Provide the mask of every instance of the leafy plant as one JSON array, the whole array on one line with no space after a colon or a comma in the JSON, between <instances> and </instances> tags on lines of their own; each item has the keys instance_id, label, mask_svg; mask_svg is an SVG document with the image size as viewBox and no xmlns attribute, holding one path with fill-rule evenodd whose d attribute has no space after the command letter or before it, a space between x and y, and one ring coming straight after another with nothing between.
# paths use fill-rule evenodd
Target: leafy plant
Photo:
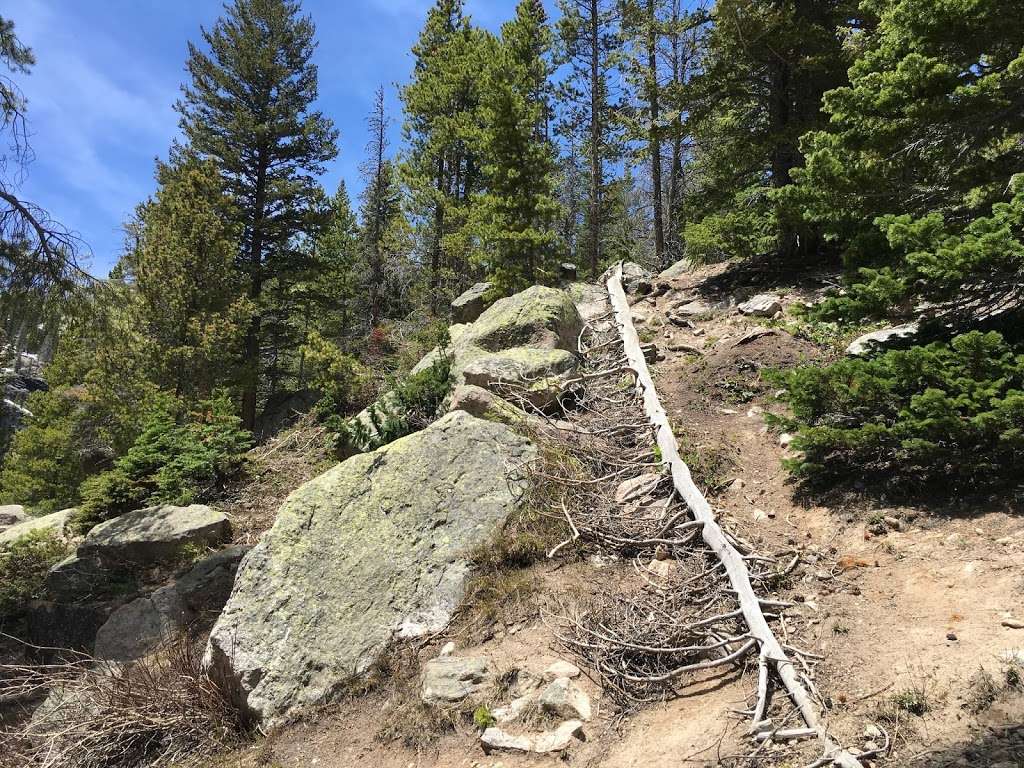
<instances>
[{"instance_id":1,"label":"leafy plant","mask_svg":"<svg viewBox=\"0 0 1024 768\"><path fill-rule=\"evenodd\" d=\"M486 705L481 705L474 710L473 715L473 721L475 726L481 731L485 730L493 725L497 722L494 716Z\"/></svg>"}]
</instances>

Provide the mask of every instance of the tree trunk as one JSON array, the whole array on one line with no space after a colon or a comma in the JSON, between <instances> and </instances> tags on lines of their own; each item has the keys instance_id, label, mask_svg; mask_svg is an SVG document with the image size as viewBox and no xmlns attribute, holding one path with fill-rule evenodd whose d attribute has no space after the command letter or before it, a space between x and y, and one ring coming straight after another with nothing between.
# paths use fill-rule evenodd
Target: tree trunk
<instances>
[{"instance_id":1,"label":"tree trunk","mask_svg":"<svg viewBox=\"0 0 1024 768\"><path fill-rule=\"evenodd\" d=\"M439 299L439 292L444 221L444 205L443 201L446 192L445 185L445 167L443 153L438 159L436 186L438 197L434 205L434 229L430 260L430 308L432 316L437 316L440 310Z\"/></svg>"},{"instance_id":2,"label":"tree trunk","mask_svg":"<svg viewBox=\"0 0 1024 768\"><path fill-rule=\"evenodd\" d=\"M649 150L651 157L651 169L653 192L653 219L655 246L655 261L659 266L664 267L664 254L665 250L663 212L661 152L658 123L660 115L657 58L656 0L647 0L647 31L648 99L651 123L649 141Z\"/></svg>"},{"instance_id":3,"label":"tree trunk","mask_svg":"<svg viewBox=\"0 0 1024 768\"><path fill-rule=\"evenodd\" d=\"M601 195L603 184L601 150L601 108L600 99L603 92L599 64L600 45L599 34L599 15L598 0L589 0L590 67L591 87L590 114L590 166L589 237L588 250L590 275L594 278L598 277L601 254L602 217L603 213Z\"/></svg>"},{"instance_id":4,"label":"tree trunk","mask_svg":"<svg viewBox=\"0 0 1024 768\"><path fill-rule=\"evenodd\" d=\"M243 363L245 379L242 397L242 426L249 431L255 431L259 379L260 375L261 333L261 318L259 314L258 304L262 293L263 231L266 200L266 174L267 170L266 153L260 149L258 153L258 166L253 213L251 239L248 257L250 273L250 288L249 295L256 308L247 331L244 348Z\"/></svg>"}]
</instances>

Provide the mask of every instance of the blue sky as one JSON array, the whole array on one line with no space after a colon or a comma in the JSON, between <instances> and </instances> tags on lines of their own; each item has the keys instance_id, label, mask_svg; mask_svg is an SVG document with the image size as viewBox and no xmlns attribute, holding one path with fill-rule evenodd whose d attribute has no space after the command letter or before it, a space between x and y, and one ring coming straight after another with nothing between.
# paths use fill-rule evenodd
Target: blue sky
<instances>
[{"instance_id":1,"label":"blue sky","mask_svg":"<svg viewBox=\"0 0 1024 768\"><path fill-rule=\"evenodd\" d=\"M22 186L22 195L48 209L54 217L79 233L92 250L91 270L105 275L119 255L122 242L121 228L136 204L153 192L154 158L163 157L178 131L174 105L183 78L188 40L199 41L201 25L209 28L223 9L220 0L6 0L3 15L14 20L19 38L34 49L38 62L31 75L18 78L29 100L29 125L36 157ZM365 118L377 87L384 84L394 125L394 147L398 145L400 116L395 84L406 81L413 65L409 51L433 0L304 0L303 6L317 24L319 45L316 57L320 78L320 109L333 119L341 132L339 156L322 181L331 192L343 177L353 192L360 188L357 170L366 140ZM516 0L467 0L467 10L477 24L496 30L513 12Z\"/></svg>"}]
</instances>

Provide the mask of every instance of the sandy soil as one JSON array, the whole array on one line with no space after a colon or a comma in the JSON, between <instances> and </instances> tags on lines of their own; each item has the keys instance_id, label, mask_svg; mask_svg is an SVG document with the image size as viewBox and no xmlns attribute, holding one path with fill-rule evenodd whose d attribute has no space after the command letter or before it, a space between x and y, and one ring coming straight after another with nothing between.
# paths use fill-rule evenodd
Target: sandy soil
<instances>
[{"instance_id":1,"label":"sandy soil","mask_svg":"<svg viewBox=\"0 0 1024 768\"><path fill-rule=\"evenodd\" d=\"M875 765L1024 767L1024 693L1006 686L1005 653L1024 650L1024 630L1002 626L1004 618L1024 619L1024 517L994 500L984 504L954 498L927 509L887 506L856 492L837 500L802 500L780 464L785 454L777 434L766 428L762 412L777 407L763 369L826 360L838 353L774 327L782 324L744 317L734 309L751 291L716 289L716 268L675 279L666 293L635 305L638 328L666 354L654 368L659 394L682 439L697 451L722 456L711 491L720 514L765 553L799 546L803 561L782 596L798 602L780 628L794 645L824 657L814 673L834 733L846 746L864 748L869 726L876 723L892 735L891 753ZM317 719L273 736L264 743L227 759L221 765L338 768L514 768L565 764L598 768L659 768L738 764L734 757L752 751L742 719L731 713L748 705L755 681L749 670L692 682L680 698L621 720L591 682L584 683L596 701L597 716L586 728L587 739L560 756L531 757L482 753L470 724L460 723L452 733L418 749L377 737L394 713L394 689L344 704ZM536 615L499 630L482 644L469 635L456 638L459 654L487 653L499 668L514 666L539 671L562 654L549 628ZM599 592L625 576L612 567L599 570L585 562L534 569L547 601L566 588ZM748 765L795 766L814 751L806 746L762 749ZM712 310L692 319L692 329L665 321L669 309L691 297L704 299ZM821 283L777 287L786 305L813 298ZM758 326L773 333L743 344L738 341ZM421 659L431 658L446 637L419 651ZM694 349L669 351L670 340ZM883 516L899 525L878 524Z\"/></svg>"}]
</instances>

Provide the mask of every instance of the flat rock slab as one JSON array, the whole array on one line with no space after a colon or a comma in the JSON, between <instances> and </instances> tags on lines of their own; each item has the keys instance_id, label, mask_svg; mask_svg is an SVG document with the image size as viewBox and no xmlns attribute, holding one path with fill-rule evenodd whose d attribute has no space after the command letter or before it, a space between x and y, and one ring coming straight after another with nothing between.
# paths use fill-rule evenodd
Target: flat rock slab
<instances>
[{"instance_id":1,"label":"flat rock slab","mask_svg":"<svg viewBox=\"0 0 1024 768\"><path fill-rule=\"evenodd\" d=\"M774 294L759 294L746 301L738 305L737 309L741 314L758 317L772 317L783 308L781 297Z\"/></svg>"},{"instance_id":2,"label":"flat rock slab","mask_svg":"<svg viewBox=\"0 0 1024 768\"><path fill-rule=\"evenodd\" d=\"M107 564L129 564L142 566L172 561L180 556L183 548L188 545L199 547L215 547L230 538L231 528L227 517L221 512L204 505L192 505L185 507L164 505L134 511L99 524L92 529L78 548L77 556L82 559L94 559Z\"/></svg>"},{"instance_id":3,"label":"flat rock slab","mask_svg":"<svg viewBox=\"0 0 1024 768\"><path fill-rule=\"evenodd\" d=\"M339 695L348 681L365 672L396 637L418 637L445 627L463 596L473 551L489 541L520 501L522 486L515 469L536 455L532 445L507 427L454 410L426 429L370 453L354 456L293 492L281 507L274 525L241 564L231 597L212 633L205 661L252 716L272 726Z\"/></svg>"},{"instance_id":4,"label":"flat rock slab","mask_svg":"<svg viewBox=\"0 0 1024 768\"><path fill-rule=\"evenodd\" d=\"M846 349L846 354L850 356L863 356L884 348L888 345L911 339L918 333L919 327L918 323L909 323L872 332L863 335L854 340Z\"/></svg>"},{"instance_id":5,"label":"flat rock slab","mask_svg":"<svg viewBox=\"0 0 1024 768\"><path fill-rule=\"evenodd\" d=\"M69 509L44 516L30 519L12 526L0 532L0 547L9 544L26 535L38 531L50 531L62 539L66 536L65 528L75 511L74 509Z\"/></svg>"}]
</instances>

